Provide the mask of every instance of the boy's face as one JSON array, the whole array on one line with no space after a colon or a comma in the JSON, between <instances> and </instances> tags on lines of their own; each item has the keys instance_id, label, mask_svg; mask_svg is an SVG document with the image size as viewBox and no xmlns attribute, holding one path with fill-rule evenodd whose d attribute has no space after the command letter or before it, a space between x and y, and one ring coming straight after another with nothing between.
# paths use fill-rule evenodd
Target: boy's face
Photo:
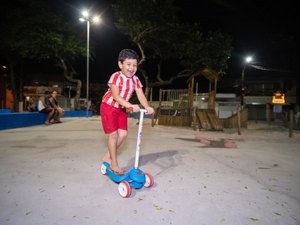
<instances>
[{"instance_id":1,"label":"boy's face","mask_svg":"<svg viewBox=\"0 0 300 225\"><path fill-rule=\"evenodd\" d=\"M118 63L119 67L120 67L121 71L125 76L130 78L133 77L137 70L138 63L136 59L125 59L123 62L123 64L120 60Z\"/></svg>"}]
</instances>

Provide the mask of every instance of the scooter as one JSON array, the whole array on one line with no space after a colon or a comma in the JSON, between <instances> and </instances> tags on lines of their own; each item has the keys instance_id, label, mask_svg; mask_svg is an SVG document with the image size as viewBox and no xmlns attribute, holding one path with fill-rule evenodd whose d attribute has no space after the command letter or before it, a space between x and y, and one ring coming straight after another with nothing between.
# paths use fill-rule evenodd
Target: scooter
<instances>
[{"instance_id":1,"label":"scooter","mask_svg":"<svg viewBox=\"0 0 300 225\"><path fill-rule=\"evenodd\" d=\"M134 168L129 171L130 172L123 174L125 175L118 175L111 170L110 169L110 164L104 161L101 167L101 173L104 175L108 175L114 182L119 183L118 187L119 193L123 198L127 198L131 195L132 191L132 188L139 189L143 187L143 186L147 188L151 187L154 183L153 177L148 173L144 173L141 169L138 168L139 163L140 147L141 140L142 134L142 129L144 117L145 109L140 109L139 125L138 129L136 149L135 162ZM132 112L132 109L128 109L131 110Z\"/></svg>"}]
</instances>

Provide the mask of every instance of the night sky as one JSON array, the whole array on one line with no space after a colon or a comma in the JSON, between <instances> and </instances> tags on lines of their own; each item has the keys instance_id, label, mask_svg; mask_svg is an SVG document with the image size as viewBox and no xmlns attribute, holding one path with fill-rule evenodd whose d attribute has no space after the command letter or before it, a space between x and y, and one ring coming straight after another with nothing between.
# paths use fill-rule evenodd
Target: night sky
<instances>
[{"instance_id":1,"label":"night sky","mask_svg":"<svg viewBox=\"0 0 300 225\"><path fill-rule=\"evenodd\" d=\"M244 63L243 60L248 55L252 55L255 64L260 66L266 70L259 70L252 68L247 68L246 76L271 76L275 73L293 75L298 73L290 73L290 71L300 71L300 59L298 55L299 49L299 35L297 32L300 24L299 7L296 6L296 1L287 0L283 1L262 0L240 1L210 0L193 1L187 0L177 0L176 4L180 7L179 16L183 22L196 22L201 24L205 30L219 30L223 32L228 33L232 36L234 49L231 57L228 62L229 67L226 76L229 77L240 77ZM61 13L65 14L73 23L77 28L78 32L86 33L86 25L78 21L82 9L87 8L102 15L103 23L99 25L91 25L90 38L91 44L95 47L96 55L95 60L90 62L90 82L106 82L109 76L118 69L117 64L117 56L120 50L124 48L136 48L136 46L132 46L128 39L115 28L110 6L108 0L97 1L93 0L52 0ZM86 71L85 73L86 60L76 64L76 69L83 77L84 82Z\"/></svg>"},{"instance_id":2,"label":"night sky","mask_svg":"<svg viewBox=\"0 0 300 225\"><path fill-rule=\"evenodd\" d=\"M297 33L299 26L299 7L296 6L296 1L273 1L269 0L235 1L214 0L188 1L177 0L176 2L180 8L179 16L183 22L196 22L201 24L205 30L219 30L223 32L228 33L232 36L234 49L231 58L228 62L229 66L226 77L236 77L240 76L243 66L243 60L247 55L251 55L254 59L253 63L261 66L265 70L260 70L249 68L247 72L250 77L251 74L258 76L262 74L266 77L275 73L285 73L291 71L300 71L299 58L298 53L300 49L298 44L299 36ZM96 27L91 27L91 38L97 50L97 57L91 67L91 79L97 80L102 77L106 77L117 69L116 57L120 49L124 48L131 47L130 42L121 34L116 29L113 25L113 20L108 1L99 1L103 4L94 4L93 1L89 1L95 7L103 13L103 17L104 23ZM82 7L87 1L77 1L77 3L72 5L73 9Z\"/></svg>"},{"instance_id":3,"label":"night sky","mask_svg":"<svg viewBox=\"0 0 300 225\"><path fill-rule=\"evenodd\" d=\"M182 17L189 21L200 22L208 29L217 29L230 34L233 38L234 49L231 60L229 60L229 66L228 75L235 75L240 74L243 66L243 60L248 55L252 55L254 63L273 71L277 71L299 70L298 65L299 59L298 54L299 48L297 30L299 26L299 7L296 7L296 1L271 1L267 0L261 1L232 1L212 0L210 1L199 1L199 8L191 4L184 4L182 8ZM297 61L294 57L298 57Z\"/></svg>"}]
</instances>

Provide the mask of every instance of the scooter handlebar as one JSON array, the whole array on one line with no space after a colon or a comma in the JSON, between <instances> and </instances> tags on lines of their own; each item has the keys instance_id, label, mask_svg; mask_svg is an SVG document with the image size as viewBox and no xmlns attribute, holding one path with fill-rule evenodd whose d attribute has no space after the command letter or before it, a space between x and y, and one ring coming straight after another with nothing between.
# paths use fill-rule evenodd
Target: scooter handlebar
<instances>
[{"instance_id":1,"label":"scooter handlebar","mask_svg":"<svg viewBox=\"0 0 300 225\"><path fill-rule=\"evenodd\" d=\"M146 113L148 111L145 109L140 109L140 112L142 112ZM128 110L132 112L134 111L133 108L134 107L129 107Z\"/></svg>"}]
</instances>

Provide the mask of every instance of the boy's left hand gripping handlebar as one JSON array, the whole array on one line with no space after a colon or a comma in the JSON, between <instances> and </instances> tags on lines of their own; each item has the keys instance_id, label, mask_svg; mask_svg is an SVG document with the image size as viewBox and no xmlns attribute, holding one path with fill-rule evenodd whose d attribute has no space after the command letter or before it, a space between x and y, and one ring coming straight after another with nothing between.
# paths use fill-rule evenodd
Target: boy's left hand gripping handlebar
<instances>
[{"instance_id":1,"label":"boy's left hand gripping handlebar","mask_svg":"<svg viewBox=\"0 0 300 225\"><path fill-rule=\"evenodd\" d=\"M128 110L132 112L134 111L133 108L134 107L129 107ZM140 111L145 111L143 112L147 113L147 110L143 109L140 109Z\"/></svg>"},{"instance_id":2,"label":"boy's left hand gripping handlebar","mask_svg":"<svg viewBox=\"0 0 300 225\"><path fill-rule=\"evenodd\" d=\"M129 107L128 110L132 112L134 111L134 108L133 107ZM140 111L142 110L141 108ZM146 110L145 111L146 113Z\"/></svg>"}]
</instances>

